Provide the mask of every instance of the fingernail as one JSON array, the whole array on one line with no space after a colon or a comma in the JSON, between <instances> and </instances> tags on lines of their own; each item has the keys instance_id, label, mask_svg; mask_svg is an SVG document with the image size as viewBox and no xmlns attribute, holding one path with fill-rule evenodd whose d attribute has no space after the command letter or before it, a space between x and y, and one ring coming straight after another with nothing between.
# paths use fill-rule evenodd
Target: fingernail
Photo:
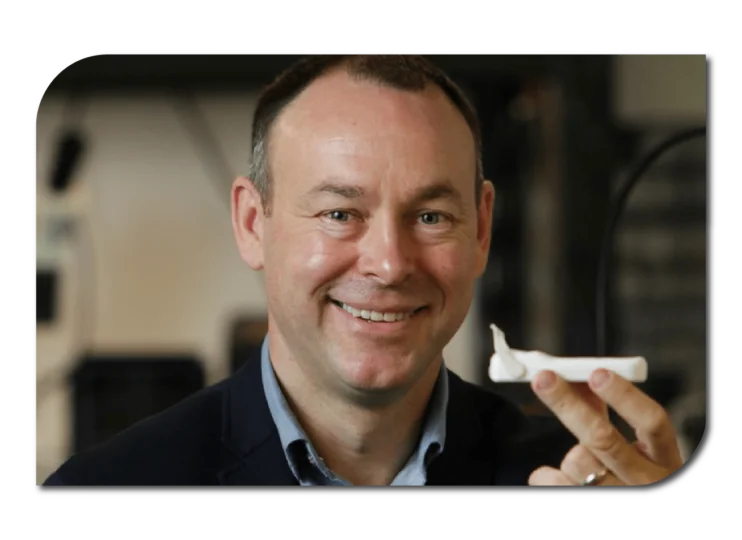
<instances>
[{"instance_id":1,"label":"fingernail","mask_svg":"<svg viewBox=\"0 0 742 540\"><path fill-rule=\"evenodd\" d=\"M605 386L609 380L610 376L610 371L603 369L596 369L591 375L590 379L590 383L593 388L599 389Z\"/></svg>"},{"instance_id":2,"label":"fingernail","mask_svg":"<svg viewBox=\"0 0 742 540\"><path fill-rule=\"evenodd\" d=\"M535 380L536 389L540 391L547 390L554 386L556 379L555 374L551 371L543 371L538 374Z\"/></svg>"}]
</instances>

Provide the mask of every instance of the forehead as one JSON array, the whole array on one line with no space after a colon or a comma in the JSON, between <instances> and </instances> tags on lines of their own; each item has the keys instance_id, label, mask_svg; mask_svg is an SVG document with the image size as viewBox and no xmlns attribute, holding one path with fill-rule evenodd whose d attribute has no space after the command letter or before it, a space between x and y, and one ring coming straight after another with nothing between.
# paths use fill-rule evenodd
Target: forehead
<instances>
[{"instance_id":1,"label":"forehead","mask_svg":"<svg viewBox=\"0 0 742 540\"><path fill-rule=\"evenodd\" d=\"M358 79L340 70L334 70L313 82L284 109L277 122L277 131L289 131L304 127L334 129L347 128L362 123L367 127L373 127L381 133L404 128L435 130L458 128L463 132L469 133L469 129L462 115L439 87L430 84L422 91L411 91L390 87L373 81Z\"/></svg>"},{"instance_id":2,"label":"forehead","mask_svg":"<svg viewBox=\"0 0 742 540\"><path fill-rule=\"evenodd\" d=\"M298 173L306 183L325 175L378 178L403 174L408 180L445 176L455 183L459 177L473 186L476 160L473 136L462 114L436 85L428 85L425 90L412 92L388 87L369 81L357 80L342 71L335 71L318 79L283 110L271 132L269 159L273 177L279 185L286 178L293 179Z\"/></svg>"}]
</instances>

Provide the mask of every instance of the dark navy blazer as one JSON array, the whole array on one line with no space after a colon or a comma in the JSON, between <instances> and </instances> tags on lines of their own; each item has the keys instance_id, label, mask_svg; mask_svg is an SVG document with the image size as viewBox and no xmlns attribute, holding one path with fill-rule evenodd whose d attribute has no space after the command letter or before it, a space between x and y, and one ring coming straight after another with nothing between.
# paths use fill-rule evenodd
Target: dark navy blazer
<instances>
[{"instance_id":1,"label":"dark navy blazer","mask_svg":"<svg viewBox=\"0 0 742 540\"><path fill-rule=\"evenodd\" d=\"M264 395L259 358L251 358L232 376L193 395L165 411L142 421L94 448L73 456L45 481L44 485L168 486L227 485L298 485L289 468ZM464 381L449 370L449 397L445 450L428 468L428 485L525 485L531 472L541 465L559 466L564 455L576 441L554 418L526 417L512 404L496 394Z\"/></svg>"}]
</instances>

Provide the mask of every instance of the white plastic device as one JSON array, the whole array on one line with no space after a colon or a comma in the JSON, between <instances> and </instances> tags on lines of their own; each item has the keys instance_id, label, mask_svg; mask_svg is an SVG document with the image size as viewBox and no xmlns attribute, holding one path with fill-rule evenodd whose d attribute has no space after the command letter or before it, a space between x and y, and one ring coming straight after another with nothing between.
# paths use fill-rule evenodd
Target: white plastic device
<instances>
[{"instance_id":1,"label":"white plastic device","mask_svg":"<svg viewBox=\"0 0 742 540\"><path fill-rule=\"evenodd\" d=\"M646 382L648 369L646 359L640 356L630 357L557 357L538 351L526 351L511 349L506 342L504 334L496 325L491 324L495 352L490 359L489 372L490 379L495 382L530 382L538 372L545 370L552 370L566 380L573 382L586 382L593 371L602 368L612 371L632 382Z\"/></svg>"}]
</instances>

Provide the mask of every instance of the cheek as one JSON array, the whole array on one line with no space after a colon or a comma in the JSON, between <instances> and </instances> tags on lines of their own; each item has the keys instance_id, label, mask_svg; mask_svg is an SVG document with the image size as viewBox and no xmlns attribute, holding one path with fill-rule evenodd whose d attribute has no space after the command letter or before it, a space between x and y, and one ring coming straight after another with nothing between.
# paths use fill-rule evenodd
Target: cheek
<instances>
[{"instance_id":1,"label":"cheek","mask_svg":"<svg viewBox=\"0 0 742 540\"><path fill-rule=\"evenodd\" d=\"M271 251L275 254L272 258L272 268L278 268L277 274L282 276L284 290L292 294L299 288L309 289L313 292L329 283L345 272L353 263L355 251L351 245L331 238L319 232L314 232L310 234L298 235L288 235L274 240L274 247Z\"/></svg>"},{"instance_id":2,"label":"cheek","mask_svg":"<svg viewBox=\"0 0 742 540\"><path fill-rule=\"evenodd\" d=\"M459 243L441 246L426 253L425 261L426 269L447 292L461 290L462 284L467 284L472 281L472 277L475 273L475 253L471 248Z\"/></svg>"}]
</instances>

